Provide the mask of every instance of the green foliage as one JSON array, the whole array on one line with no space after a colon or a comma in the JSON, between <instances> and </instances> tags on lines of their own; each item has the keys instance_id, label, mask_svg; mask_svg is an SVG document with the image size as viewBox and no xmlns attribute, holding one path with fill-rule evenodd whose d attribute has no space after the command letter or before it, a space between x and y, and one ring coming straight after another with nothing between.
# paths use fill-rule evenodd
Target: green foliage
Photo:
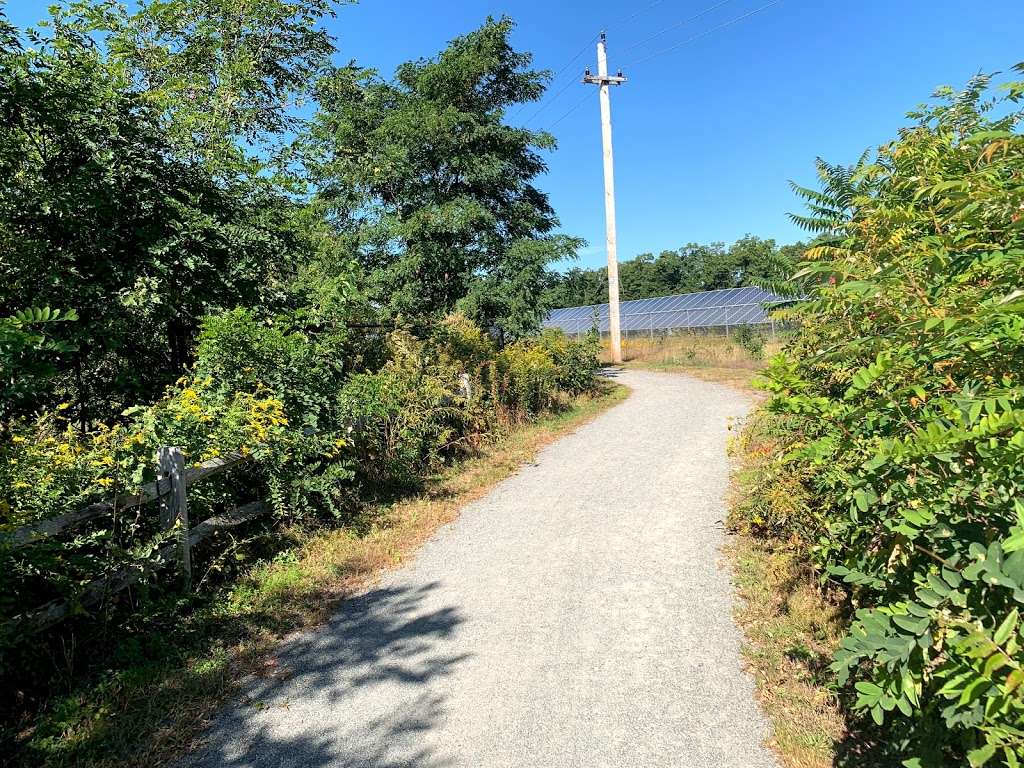
<instances>
[{"instance_id":1,"label":"green foliage","mask_svg":"<svg viewBox=\"0 0 1024 768\"><path fill-rule=\"evenodd\" d=\"M193 338L203 314L236 304L279 306L287 297L286 280L310 249L306 232L294 226L295 206L265 182L217 182L207 170L177 158L156 114L143 96L126 89L116 67L105 61L98 47L77 28L57 23L50 37L0 50L0 108L7 117L0 128L0 314L10 314L27 304L73 308L80 320L60 328L55 338L67 343L68 354L61 355L51 390L37 383L36 406L72 399L81 429L94 417L106 418L135 403L150 400L181 375L190 359Z\"/></svg>"},{"instance_id":2,"label":"green foliage","mask_svg":"<svg viewBox=\"0 0 1024 768\"><path fill-rule=\"evenodd\" d=\"M191 463L239 450L249 451L262 460L272 461L274 450L290 440L286 430L287 420L280 403L267 391L222 396L205 380L182 380L154 405L129 411L125 423L98 426L83 435L64 418L65 407L13 426L11 437L0 445L0 529L14 527L69 511L96 499L134 491L154 479L155 453L160 445L179 445ZM108 519L58 539L48 539L16 550L0 546L0 625L14 614L60 596L73 598L90 580L122 564L148 555L164 538L157 529L157 515L113 513ZM213 483L197 487L188 500L196 516L219 509L235 500L231 484ZM10 673L6 660L0 671Z\"/></svg>"},{"instance_id":3,"label":"green foliage","mask_svg":"<svg viewBox=\"0 0 1024 768\"><path fill-rule=\"evenodd\" d=\"M764 354L764 337L760 331L747 325L743 325L736 328L733 332L734 340L740 347L748 352L752 358L756 360L762 358Z\"/></svg>"},{"instance_id":4,"label":"green foliage","mask_svg":"<svg viewBox=\"0 0 1024 768\"><path fill-rule=\"evenodd\" d=\"M231 178L240 173L254 173L278 152L285 135L301 130L303 122L295 110L311 98L314 83L328 70L334 43L320 24L334 13L332 0L248 0L141 0L129 11L121 4L78 0L56 19L58 27L73 27L91 35L101 34L113 68L160 118L160 125L179 155L201 163L220 177Z\"/></svg>"},{"instance_id":5,"label":"green foliage","mask_svg":"<svg viewBox=\"0 0 1024 768\"><path fill-rule=\"evenodd\" d=\"M367 274L367 296L381 307L385 318L441 316L459 306L483 327L498 327L515 337L536 328L542 315L539 305L544 265L567 255L580 241L550 234L558 222L545 196L532 182L546 167L539 152L555 145L550 135L504 124L505 110L515 104L541 97L545 74L528 69L531 57L510 47L511 20L503 18L455 40L435 58L401 64L392 81L380 80L372 70L341 68L318 86L320 109L309 137L298 143L320 200L339 227L358 238L360 260Z\"/></svg>"},{"instance_id":6,"label":"green foliage","mask_svg":"<svg viewBox=\"0 0 1024 768\"><path fill-rule=\"evenodd\" d=\"M961 93L941 89L939 102L913 113L916 123L851 170L819 163L823 192L802 191L810 213L799 220L821 236L801 268L809 296L792 314L801 323L794 340L765 373L778 458L764 467L736 524L797 541L827 577L844 585L857 612L832 666L840 684L852 687L853 707L892 729L890 741L910 766L1019 764L1024 757L1024 637L1018 616L1024 597L1024 249L1024 138L1019 131L1024 83L1006 84L1003 97L989 99L989 77L979 76Z\"/></svg>"},{"instance_id":7,"label":"green foliage","mask_svg":"<svg viewBox=\"0 0 1024 768\"><path fill-rule=\"evenodd\" d=\"M206 318L200 334L195 367L197 374L211 379L222 392L254 392L263 388L269 389L283 403L289 416L308 426L317 427L331 420L330 409L345 368L344 332L308 333L292 330L282 321L260 320L251 310L239 309Z\"/></svg>"},{"instance_id":8,"label":"green foliage","mask_svg":"<svg viewBox=\"0 0 1024 768\"><path fill-rule=\"evenodd\" d=\"M48 335L46 326L51 323L77 320L77 314L73 311L63 312L46 307L22 310L7 318L0 318L0 439L4 436L13 417L24 414L25 410L35 404L38 395L37 388L44 385L55 374L60 356L73 350L70 344L52 338Z\"/></svg>"},{"instance_id":9,"label":"green foliage","mask_svg":"<svg viewBox=\"0 0 1024 768\"><path fill-rule=\"evenodd\" d=\"M79 432L66 420L67 404L33 419L16 421L8 440L0 443L0 530L13 528L119 494L132 493L154 478L155 452L162 445L180 446L191 464L235 451L252 453L258 462L241 477L225 476L190 488L189 509L197 521L226 507L258 497L269 498L278 517L336 519L352 513L359 493L373 494L420 484L428 475L507 425L561 406L568 396L592 388L597 346L592 340L583 345L552 333L498 350L490 339L462 315L446 318L426 340L397 330L386 337L385 363L379 370L349 373L337 356L345 345L334 330L300 333L241 309L208 318L201 335L194 377L180 380L156 403L127 410L120 421ZM89 581L125 563L151 553L166 537L156 529L156 515L131 513L108 516L65 537L43 540L15 550L0 546L0 625L14 614L56 597L74 598Z\"/></svg>"},{"instance_id":10,"label":"green foliage","mask_svg":"<svg viewBox=\"0 0 1024 768\"><path fill-rule=\"evenodd\" d=\"M338 394L339 409L343 419L350 424L352 454L365 480L378 486L415 486L447 456L454 455L454 448L464 431L461 427L467 422L468 414L456 404L454 392L454 375L446 382L436 369L428 370L422 353L407 335L399 333L390 343L402 351L379 372L355 374Z\"/></svg>"},{"instance_id":11,"label":"green foliage","mask_svg":"<svg viewBox=\"0 0 1024 768\"><path fill-rule=\"evenodd\" d=\"M333 43L320 24L335 6L331 0L140 0L74 0L54 6L38 30L17 31L0 13L0 305L0 533L137 489L153 479L156 448L176 444L193 463L238 450L258 458L189 489L189 507L195 521L260 497L284 520L336 524L349 520L361 497L421 483L426 476L511 424L559 407L593 386L597 346L535 333L546 311L547 265L571 255L580 241L553 232L558 223L545 195L534 186L552 137L503 123L508 106L540 98L547 77L510 46L511 20L489 21L432 59L406 63L388 83L357 67L332 68ZM75 601L87 584L167 543L151 507L94 519L64 535L15 549L0 541L0 623L51 598ZM123 611L114 598L103 603L100 622L86 611L40 642L0 636L0 686L19 692L0 707L22 707L24 691L48 697L42 659L70 636L87 644L90 634L146 616L150 597L172 602L159 580L143 581ZM197 548L196 564L227 578L226 557L247 558L221 540ZM261 530L266 541L285 535L267 518L225 538ZM311 131L305 101L320 99Z\"/></svg>"},{"instance_id":12,"label":"green foliage","mask_svg":"<svg viewBox=\"0 0 1024 768\"><path fill-rule=\"evenodd\" d=\"M573 394L580 394L593 390L596 382L595 374L599 366L600 348L600 335L595 331L591 331L582 340L572 340L559 329L545 329L540 336L540 343L546 350L559 370L557 381L559 388Z\"/></svg>"}]
</instances>

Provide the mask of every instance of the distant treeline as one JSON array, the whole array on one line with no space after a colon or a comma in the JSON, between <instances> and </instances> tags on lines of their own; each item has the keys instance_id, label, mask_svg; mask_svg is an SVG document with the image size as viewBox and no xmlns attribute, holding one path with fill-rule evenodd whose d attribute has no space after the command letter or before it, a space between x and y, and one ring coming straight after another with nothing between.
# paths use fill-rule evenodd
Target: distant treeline
<instances>
[{"instance_id":1,"label":"distant treeline","mask_svg":"<svg viewBox=\"0 0 1024 768\"><path fill-rule=\"evenodd\" d=\"M805 249L804 243L779 246L774 240L747 235L728 247L720 241L704 245L691 243L676 250L665 250L658 255L643 253L619 265L620 297L625 300L786 281L793 273L797 262ZM607 268L589 269L575 267L562 274L553 274L546 298L553 308L568 307L603 303L607 301Z\"/></svg>"}]
</instances>

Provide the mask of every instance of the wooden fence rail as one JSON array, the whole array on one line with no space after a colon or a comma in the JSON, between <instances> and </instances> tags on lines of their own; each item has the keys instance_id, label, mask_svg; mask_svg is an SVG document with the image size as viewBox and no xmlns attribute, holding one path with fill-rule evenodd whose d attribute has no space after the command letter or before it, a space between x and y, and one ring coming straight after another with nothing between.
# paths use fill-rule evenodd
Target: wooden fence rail
<instances>
[{"instance_id":1,"label":"wooden fence rail","mask_svg":"<svg viewBox=\"0 0 1024 768\"><path fill-rule=\"evenodd\" d=\"M0 534L0 543L17 548L30 544L40 539L56 535L64 531L107 514L135 507L162 497L168 492L169 484L165 478L159 476L157 480L142 486L137 493L120 495L115 498L94 503L79 510L23 526ZM251 460L251 454L236 452L201 463L197 466L186 469L184 474L186 487L212 475L218 474L235 465Z\"/></svg>"},{"instance_id":2,"label":"wooden fence rail","mask_svg":"<svg viewBox=\"0 0 1024 768\"><path fill-rule=\"evenodd\" d=\"M252 459L251 454L238 452L204 462L186 469L182 452L177 447L161 447L158 452L158 479L142 487L135 494L125 494L89 505L79 510L18 528L0 535L0 543L16 549L58 534L107 514L159 500L161 528L165 531L177 528L177 540L158 549L151 557L121 567L113 573L89 582L73 602L59 599L9 620L0 627L3 633L33 634L57 624L82 608L97 604L110 595L125 589L150 574L175 563L180 565L185 588L191 588L191 548L213 533L235 527L267 513L271 507L262 501L254 501L229 512L214 516L193 527L189 525L187 498L188 486Z\"/></svg>"}]
</instances>

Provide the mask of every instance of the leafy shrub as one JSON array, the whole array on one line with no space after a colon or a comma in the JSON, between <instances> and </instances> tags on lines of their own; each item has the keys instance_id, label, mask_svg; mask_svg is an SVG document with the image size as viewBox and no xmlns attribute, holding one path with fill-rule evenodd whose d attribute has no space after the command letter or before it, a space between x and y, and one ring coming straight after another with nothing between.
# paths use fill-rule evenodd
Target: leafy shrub
<instances>
[{"instance_id":1,"label":"leafy shrub","mask_svg":"<svg viewBox=\"0 0 1024 768\"><path fill-rule=\"evenodd\" d=\"M1024 138L1019 131L1024 83L1010 83L1002 100L988 100L989 77L977 77L963 93L941 90L942 101L913 115L918 122L851 170L819 163L823 191L799 190L810 202L811 215L796 219L823 236L808 252L801 273L809 299L793 311L801 325L789 347L769 365L765 383L773 395L765 420L778 452L761 467L751 501L737 508L733 524L796 540L827 577L845 585L856 612L833 666L839 684L852 686L854 707L888 726L907 766L1019 764L1024 757L1024 643L1020 613L1024 598L1024 214ZM779 503L777 490L796 487L793 497L812 514Z\"/></svg>"},{"instance_id":2,"label":"leafy shrub","mask_svg":"<svg viewBox=\"0 0 1024 768\"><path fill-rule=\"evenodd\" d=\"M10 438L0 449L0 528L13 527L73 509L100 498L135 492L140 486L155 479L154 456L159 445L179 445L189 462L198 462L234 451L251 451L260 459L271 459L273 449L287 442L287 423L281 403L264 390L255 394L235 393L224 399L211 388L208 380L182 380L155 405L129 410L125 423L98 425L84 435L62 418L63 409L17 425ZM57 597L73 598L89 581L150 552L162 538L155 515L133 510L131 514L117 513L70 536L46 540L18 549L0 548L0 622L21 611ZM207 482L191 491L189 503L196 517L224 506L233 500L230 487Z\"/></svg>"},{"instance_id":3,"label":"leafy shrub","mask_svg":"<svg viewBox=\"0 0 1024 768\"><path fill-rule=\"evenodd\" d=\"M557 385L561 390L574 394L580 394L593 390L596 383L595 375L600 365L600 338L596 332L589 333L580 340L572 340L565 333L558 329L545 329L540 336L540 342L548 352L558 369Z\"/></svg>"},{"instance_id":4,"label":"leafy shrub","mask_svg":"<svg viewBox=\"0 0 1024 768\"><path fill-rule=\"evenodd\" d=\"M452 451L452 447L462 434L462 409L456 406L455 399L458 380L455 367L426 359L427 348L407 334L397 331L388 339L392 358L379 372L354 374L345 384L338 397L340 419L348 425L348 433L351 437L350 453L365 478L379 484L415 485Z\"/></svg>"},{"instance_id":5,"label":"leafy shrub","mask_svg":"<svg viewBox=\"0 0 1024 768\"><path fill-rule=\"evenodd\" d=\"M330 411L337 388L342 380L344 364L341 338L332 334L318 334L314 336L289 329L282 323L258 318L251 310L239 309L205 318L200 334L195 367L198 374L212 381L222 393L253 392L261 388L270 389L281 401L293 422L317 427L322 419L330 420Z\"/></svg>"},{"instance_id":6,"label":"leafy shrub","mask_svg":"<svg viewBox=\"0 0 1024 768\"><path fill-rule=\"evenodd\" d=\"M258 460L241 483L225 475L190 488L189 506L195 520L258 495L269 499L278 516L343 518L359 490L418 485L437 468L507 422L537 415L580 387L591 365L576 345L554 338L523 340L499 352L490 338L462 316L446 317L425 340L397 330L385 339L383 357L388 361L378 370L347 374L338 353L347 344L342 334L291 331L283 320L265 321L241 309L205 319L198 349L195 376L181 379L156 403L126 410L119 422L94 424L84 434L68 421L66 404L37 418L15 422L7 440L0 442L0 531L53 516L102 498L133 492L154 479L156 450L163 445L177 445L192 463L235 451L252 452ZM158 530L156 515L134 510L95 521L70 536L41 541L17 550L0 548L0 621L56 597L73 598L90 581L151 552L167 535ZM547 349L555 343L564 367L556 365ZM464 388L467 375L472 383L468 398Z\"/></svg>"},{"instance_id":7,"label":"leafy shrub","mask_svg":"<svg viewBox=\"0 0 1024 768\"><path fill-rule=\"evenodd\" d=\"M40 399L39 389L56 373L57 368L54 362L60 355L71 351L73 347L68 343L51 337L44 328L51 323L78 320L75 311L63 312L46 307L23 310L7 318L0 318L0 435L6 429L10 420L15 416L30 412Z\"/></svg>"},{"instance_id":8,"label":"leafy shrub","mask_svg":"<svg viewBox=\"0 0 1024 768\"><path fill-rule=\"evenodd\" d=\"M471 321L459 313L453 313L440 322L431 335L432 350L438 358L439 363L458 367L461 371L478 375L480 368L494 359L496 348L493 340Z\"/></svg>"},{"instance_id":9,"label":"leafy shrub","mask_svg":"<svg viewBox=\"0 0 1024 768\"><path fill-rule=\"evenodd\" d=\"M500 383L499 403L515 417L527 418L550 408L554 405L559 372L548 350L542 345L530 340L522 340L503 348L496 359L496 374Z\"/></svg>"},{"instance_id":10,"label":"leafy shrub","mask_svg":"<svg viewBox=\"0 0 1024 768\"><path fill-rule=\"evenodd\" d=\"M748 325L741 325L735 329L734 338L736 343L756 360L761 359L764 355L764 339L760 332Z\"/></svg>"}]
</instances>

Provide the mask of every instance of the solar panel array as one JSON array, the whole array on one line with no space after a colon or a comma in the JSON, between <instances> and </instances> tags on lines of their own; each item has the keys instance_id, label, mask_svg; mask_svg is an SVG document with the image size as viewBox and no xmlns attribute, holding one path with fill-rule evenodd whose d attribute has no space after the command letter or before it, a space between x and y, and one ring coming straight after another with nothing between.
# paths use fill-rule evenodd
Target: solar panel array
<instances>
[{"instance_id":1,"label":"solar panel array","mask_svg":"<svg viewBox=\"0 0 1024 768\"><path fill-rule=\"evenodd\" d=\"M688 328L704 328L769 323L768 306L785 302L781 297L757 287L743 287L620 302L620 327L622 332L665 330ZM547 328L560 328L568 334L584 333L596 326L600 332L608 332L608 303L553 310L542 325Z\"/></svg>"}]
</instances>

